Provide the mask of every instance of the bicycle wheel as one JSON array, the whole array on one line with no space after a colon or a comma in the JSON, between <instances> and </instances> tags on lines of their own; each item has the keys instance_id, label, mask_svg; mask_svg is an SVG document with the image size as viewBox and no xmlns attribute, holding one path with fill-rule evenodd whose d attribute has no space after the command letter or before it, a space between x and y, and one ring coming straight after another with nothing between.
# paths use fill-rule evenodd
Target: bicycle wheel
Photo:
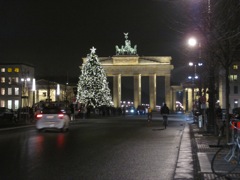
<instances>
[{"instance_id":1,"label":"bicycle wheel","mask_svg":"<svg viewBox=\"0 0 240 180\"><path fill-rule=\"evenodd\" d=\"M217 151L213 157L211 163L211 168L213 172L214 173L219 176L226 176L226 178L228 174L234 171L238 167L239 163L239 158L240 154L238 146L235 144L231 144L233 145L228 145L224 146Z\"/></svg>"}]
</instances>

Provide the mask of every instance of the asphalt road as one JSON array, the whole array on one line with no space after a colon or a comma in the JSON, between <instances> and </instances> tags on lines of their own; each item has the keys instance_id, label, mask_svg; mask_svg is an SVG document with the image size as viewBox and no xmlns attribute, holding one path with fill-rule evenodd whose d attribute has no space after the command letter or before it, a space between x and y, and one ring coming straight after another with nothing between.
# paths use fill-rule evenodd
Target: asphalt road
<instances>
[{"instance_id":1,"label":"asphalt road","mask_svg":"<svg viewBox=\"0 0 240 180\"><path fill-rule=\"evenodd\" d=\"M161 117L154 115L153 121L151 125L146 124L146 117L142 116L113 117L109 118L79 120L72 123L69 132L63 133L56 131L37 132L33 126L0 131L0 156L1 162L0 175L0 179L67 179L71 180L75 179L92 180L157 180L168 180L173 179L182 131L183 130L184 118L179 115L169 116L169 124L166 130L163 129Z\"/></svg>"}]
</instances>

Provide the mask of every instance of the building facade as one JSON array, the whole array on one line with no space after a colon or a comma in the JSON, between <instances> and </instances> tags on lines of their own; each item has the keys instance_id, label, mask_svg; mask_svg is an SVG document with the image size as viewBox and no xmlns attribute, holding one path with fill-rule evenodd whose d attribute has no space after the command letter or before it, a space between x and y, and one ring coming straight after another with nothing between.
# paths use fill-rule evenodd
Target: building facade
<instances>
[{"instance_id":1,"label":"building facade","mask_svg":"<svg viewBox=\"0 0 240 180\"><path fill-rule=\"evenodd\" d=\"M33 97L30 97L35 70L33 66L27 64L17 63L0 63L0 106L2 107L6 107L10 109L16 110L21 107L29 106L31 104L32 98Z\"/></svg>"},{"instance_id":2,"label":"building facade","mask_svg":"<svg viewBox=\"0 0 240 180\"><path fill-rule=\"evenodd\" d=\"M235 108L239 107L240 103L240 62L235 62L230 66L229 71L229 86L230 90L229 99L229 104L230 106L229 113L232 113L232 110ZM226 104L225 99L226 101L226 94L225 96L226 90L225 74L224 73L220 73L219 84L219 97L218 102L220 106L224 109L226 108Z\"/></svg>"},{"instance_id":3,"label":"building facade","mask_svg":"<svg viewBox=\"0 0 240 180\"><path fill-rule=\"evenodd\" d=\"M30 107L39 102L46 102L63 101L71 103L75 100L74 88L77 86L71 86L67 84L59 84L59 83L41 79L36 81L34 77L35 71L35 67L27 64L19 63L0 63L0 107L6 107L15 111L19 109L19 108Z\"/></svg>"},{"instance_id":4,"label":"building facade","mask_svg":"<svg viewBox=\"0 0 240 180\"><path fill-rule=\"evenodd\" d=\"M43 79L41 79L36 81L36 85L35 100L36 104L38 102L54 102L59 101L64 102L73 103L76 101L75 96L74 89L76 89L76 86L73 86L66 83L67 84L59 84L59 83Z\"/></svg>"}]
</instances>

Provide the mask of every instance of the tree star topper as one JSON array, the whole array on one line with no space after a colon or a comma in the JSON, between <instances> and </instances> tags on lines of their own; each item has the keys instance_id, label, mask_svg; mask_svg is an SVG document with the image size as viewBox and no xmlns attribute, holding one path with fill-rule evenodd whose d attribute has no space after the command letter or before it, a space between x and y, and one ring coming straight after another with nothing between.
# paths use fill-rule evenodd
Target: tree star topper
<instances>
[{"instance_id":1,"label":"tree star topper","mask_svg":"<svg viewBox=\"0 0 240 180\"><path fill-rule=\"evenodd\" d=\"M95 54L96 50L97 49L93 47L89 50L91 50L91 54Z\"/></svg>"}]
</instances>

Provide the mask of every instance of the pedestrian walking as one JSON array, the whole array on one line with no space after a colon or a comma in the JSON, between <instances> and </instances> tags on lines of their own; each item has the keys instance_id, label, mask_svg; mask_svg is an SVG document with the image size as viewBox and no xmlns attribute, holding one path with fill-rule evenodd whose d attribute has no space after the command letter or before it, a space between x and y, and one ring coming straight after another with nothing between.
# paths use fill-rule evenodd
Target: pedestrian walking
<instances>
[{"instance_id":1,"label":"pedestrian walking","mask_svg":"<svg viewBox=\"0 0 240 180\"><path fill-rule=\"evenodd\" d=\"M168 121L169 109L166 104L165 102L163 106L160 111L160 112L163 117L163 124L166 130L167 124L168 126Z\"/></svg>"},{"instance_id":2,"label":"pedestrian walking","mask_svg":"<svg viewBox=\"0 0 240 180\"><path fill-rule=\"evenodd\" d=\"M148 123L151 123L152 121L152 111L151 107L148 107L147 110L147 117Z\"/></svg>"},{"instance_id":3,"label":"pedestrian walking","mask_svg":"<svg viewBox=\"0 0 240 180\"><path fill-rule=\"evenodd\" d=\"M124 105L122 108L122 116L126 117L125 116L126 112L126 107Z\"/></svg>"},{"instance_id":4,"label":"pedestrian walking","mask_svg":"<svg viewBox=\"0 0 240 180\"><path fill-rule=\"evenodd\" d=\"M71 120L75 120L75 109L73 108L75 108L73 103L72 105L71 103L70 107L71 113Z\"/></svg>"},{"instance_id":5,"label":"pedestrian walking","mask_svg":"<svg viewBox=\"0 0 240 180\"><path fill-rule=\"evenodd\" d=\"M86 105L83 105L83 119L87 118L86 117L87 111L87 109Z\"/></svg>"}]
</instances>

